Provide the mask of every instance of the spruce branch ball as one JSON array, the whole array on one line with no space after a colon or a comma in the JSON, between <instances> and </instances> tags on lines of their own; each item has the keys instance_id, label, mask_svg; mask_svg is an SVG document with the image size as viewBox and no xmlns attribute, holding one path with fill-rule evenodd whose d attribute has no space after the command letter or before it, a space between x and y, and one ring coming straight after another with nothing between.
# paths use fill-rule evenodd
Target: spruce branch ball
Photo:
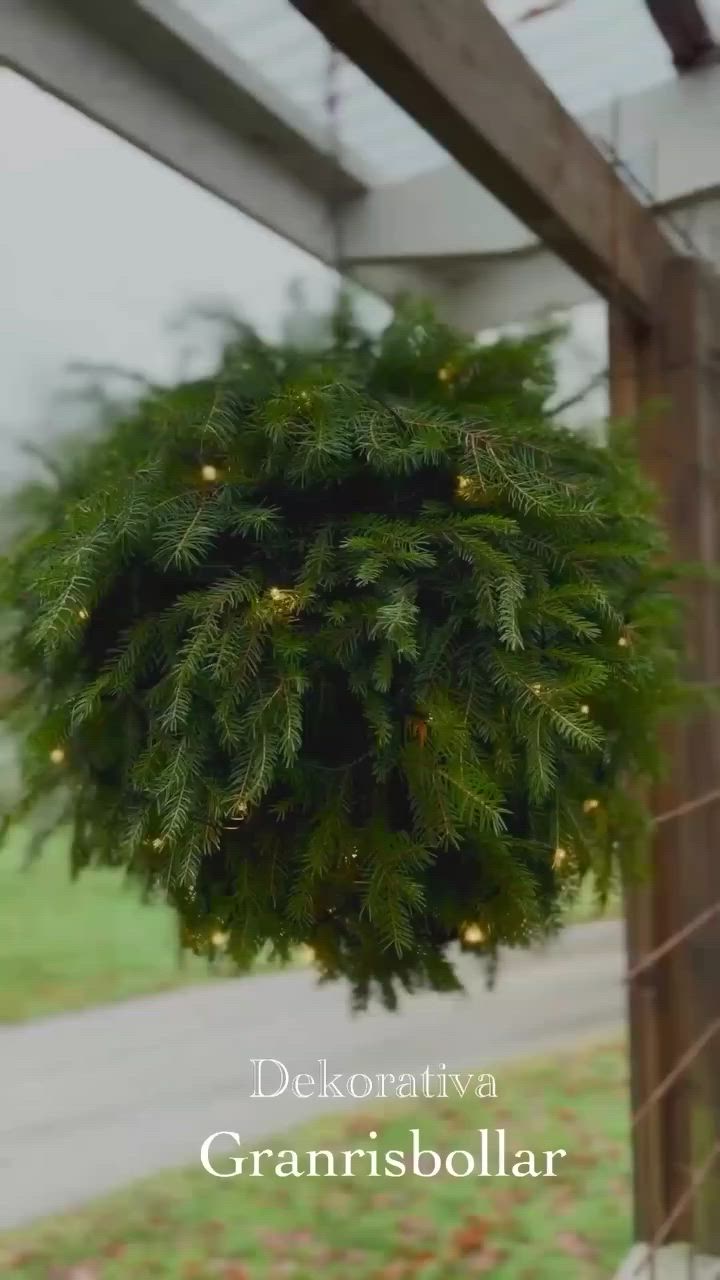
<instances>
[{"instance_id":1,"label":"spruce branch ball","mask_svg":"<svg viewBox=\"0 0 720 1280\"><path fill-rule=\"evenodd\" d=\"M23 497L25 525L5 557L3 595L11 621L4 662L24 680L11 714L22 738L24 790L10 821L27 823L35 805L56 788L72 831L72 866L122 865L152 893L167 895L179 913L186 944L210 954L218 937L241 966L269 947L283 958L308 947L322 976L348 979L358 1006L376 989L393 1006L400 988L455 989L457 946L493 959L500 945L526 945L556 927L568 897L589 873L601 894L640 859L648 824L641 791L660 766L657 728L677 698L676 607L664 540L628 435L615 427L604 444L558 426L547 409L554 390L551 334L479 346L408 303L378 339L346 323L325 352L309 354L238 331L212 378L155 391L63 456L44 490Z\"/></svg>"}]
</instances>

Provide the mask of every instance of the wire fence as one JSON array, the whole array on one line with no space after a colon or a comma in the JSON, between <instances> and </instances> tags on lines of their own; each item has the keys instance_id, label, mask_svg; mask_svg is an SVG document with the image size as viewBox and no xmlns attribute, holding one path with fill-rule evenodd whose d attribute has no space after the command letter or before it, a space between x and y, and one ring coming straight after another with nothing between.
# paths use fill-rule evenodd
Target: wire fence
<instances>
[{"instance_id":1,"label":"wire fence","mask_svg":"<svg viewBox=\"0 0 720 1280\"><path fill-rule=\"evenodd\" d=\"M630 1000L634 1085L632 1126L635 1154L636 1233L644 1247L637 1252L633 1274L646 1280L662 1280L661 1260L666 1246L675 1244L689 1280L720 1280L720 875L720 849L699 837L701 822L707 836L720 815L720 789L716 788L664 811L654 819L657 833L668 837L666 846L678 855L677 897L667 902L662 885L648 886L629 907L629 936L634 945L627 974ZM713 886L717 895L704 906L701 900ZM694 830L682 826L694 821Z\"/></svg>"}]
</instances>

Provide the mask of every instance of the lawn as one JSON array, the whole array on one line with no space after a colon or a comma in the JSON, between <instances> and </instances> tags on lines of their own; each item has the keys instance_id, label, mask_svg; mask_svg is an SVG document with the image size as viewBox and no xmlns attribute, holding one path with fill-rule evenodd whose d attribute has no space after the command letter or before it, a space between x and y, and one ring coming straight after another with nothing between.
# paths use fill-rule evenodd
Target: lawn
<instances>
[{"instance_id":1,"label":"lawn","mask_svg":"<svg viewBox=\"0 0 720 1280\"><path fill-rule=\"evenodd\" d=\"M42 857L23 870L24 842L18 840L0 849L0 1022L16 1021L169 988L185 982L208 980L208 963L190 955L179 968L176 933L172 911L157 905L143 905L136 890L126 885L121 872L92 869L72 883L68 873L66 837L59 835L50 841Z\"/></svg>"},{"instance_id":2,"label":"lawn","mask_svg":"<svg viewBox=\"0 0 720 1280\"><path fill-rule=\"evenodd\" d=\"M91 868L72 883L68 874L66 837L58 835L49 842L43 855L28 868L23 869L24 843L18 840L0 850L0 1023L13 1022L126 998L228 974L227 968L210 970L206 961L186 953L179 966L177 940L173 912L159 904L142 904L136 890L125 882L122 872ZM575 922L597 918L597 906L588 888L573 906L570 917ZM618 902L614 900L608 911L616 914ZM266 963L257 967L270 970L274 967Z\"/></svg>"},{"instance_id":3,"label":"lawn","mask_svg":"<svg viewBox=\"0 0 720 1280\"><path fill-rule=\"evenodd\" d=\"M420 1128L424 1145L445 1153L455 1148L473 1149L473 1130L479 1127L506 1128L508 1149L566 1148L556 1179L403 1178L279 1179L270 1172L263 1178L214 1179L199 1167L156 1177L76 1213L0 1239L0 1272L10 1280L265 1280L466 1280L487 1275L496 1280L609 1280L630 1243L629 1129L625 1054L618 1046L608 1046L497 1072L497 1100L453 1099L386 1103L251 1147L341 1150L369 1145L368 1131L378 1131L377 1149L408 1149L410 1128Z\"/></svg>"}]
</instances>

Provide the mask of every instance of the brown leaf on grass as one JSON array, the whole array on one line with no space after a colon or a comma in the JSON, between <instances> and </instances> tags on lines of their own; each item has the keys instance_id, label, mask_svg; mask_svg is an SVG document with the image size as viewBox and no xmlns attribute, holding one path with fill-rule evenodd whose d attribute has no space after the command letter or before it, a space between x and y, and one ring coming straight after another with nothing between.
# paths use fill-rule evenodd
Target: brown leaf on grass
<instances>
[{"instance_id":1,"label":"brown leaf on grass","mask_svg":"<svg viewBox=\"0 0 720 1280\"><path fill-rule=\"evenodd\" d=\"M482 1250L465 1258L463 1263L467 1276L491 1275L497 1267L507 1256L507 1251L501 1248L489 1247Z\"/></svg>"},{"instance_id":2,"label":"brown leaf on grass","mask_svg":"<svg viewBox=\"0 0 720 1280\"><path fill-rule=\"evenodd\" d=\"M571 1209L575 1206L577 1198L577 1192L575 1188L566 1185L555 1188L551 1193L552 1199L552 1208L554 1212L560 1213L565 1212Z\"/></svg>"},{"instance_id":3,"label":"brown leaf on grass","mask_svg":"<svg viewBox=\"0 0 720 1280\"><path fill-rule=\"evenodd\" d=\"M418 1271L422 1271L430 1262L437 1262L438 1258L436 1252L426 1249L424 1250L415 1250L408 1256L407 1263L410 1269L409 1274L415 1276Z\"/></svg>"},{"instance_id":4,"label":"brown leaf on grass","mask_svg":"<svg viewBox=\"0 0 720 1280\"><path fill-rule=\"evenodd\" d=\"M501 1107L497 1108L493 1108L492 1112L493 1124L500 1126L505 1126L511 1124L515 1118L512 1112L508 1108Z\"/></svg>"},{"instance_id":5,"label":"brown leaf on grass","mask_svg":"<svg viewBox=\"0 0 720 1280\"><path fill-rule=\"evenodd\" d=\"M361 1114L350 1119L345 1126L345 1133L349 1138L353 1138L361 1136L366 1138L371 1130L379 1131L382 1126L382 1121L377 1117L367 1114Z\"/></svg>"},{"instance_id":6,"label":"brown leaf on grass","mask_svg":"<svg viewBox=\"0 0 720 1280\"><path fill-rule=\"evenodd\" d=\"M529 1202L535 1198L535 1194L530 1186L521 1184L510 1189L508 1193L508 1205L514 1207Z\"/></svg>"},{"instance_id":7,"label":"brown leaf on grass","mask_svg":"<svg viewBox=\"0 0 720 1280\"><path fill-rule=\"evenodd\" d=\"M245 1266L237 1260L224 1258L215 1258L207 1265L207 1269L201 1269L203 1280L208 1276L217 1277L217 1280L250 1280L250 1274Z\"/></svg>"},{"instance_id":8,"label":"brown leaf on grass","mask_svg":"<svg viewBox=\"0 0 720 1280\"><path fill-rule=\"evenodd\" d=\"M103 1248L102 1252L104 1257L114 1259L122 1257L127 1251L127 1243L120 1241L111 1241Z\"/></svg>"},{"instance_id":9,"label":"brown leaf on grass","mask_svg":"<svg viewBox=\"0 0 720 1280\"><path fill-rule=\"evenodd\" d=\"M8 1253L0 1252L0 1275L4 1269L18 1268L17 1269L40 1261L42 1255L35 1250L29 1250L24 1249L17 1251L12 1251Z\"/></svg>"},{"instance_id":10,"label":"brown leaf on grass","mask_svg":"<svg viewBox=\"0 0 720 1280\"><path fill-rule=\"evenodd\" d=\"M378 1271L374 1273L373 1280L412 1280L412 1274L408 1269L408 1263L405 1261L400 1261L396 1260L383 1267Z\"/></svg>"},{"instance_id":11,"label":"brown leaf on grass","mask_svg":"<svg viewBox=\"0 0 720 1280\"><path fill-rule=\"evenodd\" d=\"M347 1200L347 1186L344 1191L339 1188L329 1191L323 1193L323 1205L325 1213L329 1215L335 1214L345 1217L347 1216L352 1207Z\"/></svg>"},{"instance_id":12,"label":"brown leaf on grass","mask_svg":"<svg viewBox=\"0 0 720 1280\"><path fill-rule=\"evenodd\" d=\"M614 1163L621 1162L626 1155L627 1149L625 1145L621 1143L613 1141L605 1141L602 1146L603 1155Z\"/></svg>"},{"instance_id":13,"label":"brown leaf on grass","mask_svg":"<svg viewBox=\"0 0 720 1280\"><path fill-rule=\"evenodd\" d=\"M598 1249L584 1237L574 1232L563 1232L555 1237L557 1246L567 1255L583 1261L596 1261L598 1257Z\"/></svg>"},{"instance_id":14,"label":"brown leaf on grass","mask_svg":"<svg viewBox=\"0 0 720 1280\"><path fill-rule=\"evenodd\" d=\"M400 1220L397 1225L398 1234L405 1240L424 1240L430 1235L434 1234L435 1229L432 1223L425 1219L414 1216L410 1216Z\"/></svg>"},{"instance_id":15,"label":"brown leaf on grass","mask_svg":"<svg viewBox=\"0 0 720 1280\"><path fill-rule=\"evenodd\" d=\"M455 1251L461 1255L472 1254L484 1249L491 1224L486 1220L473 1215L465 1220L463 1224L454 1234L452 1238L452 1245Z\"/></svg>"},{"instance_id":16,"label":"brown leaf on grass","mask_svg":"<svg viewBox=\"0 0 720 1280\"><path fill-rule=\"evenodd\" d=\"M397 1203L396 1197L393 1193L387 1192L380 1192L372 1196L371 1204L372 1208L385 1209Z\"/></svg>"},{"instance_id":17,"label":"brown leaf on grass","mask_svg":"<svg viewBox=\"0 0 720 1280\"><path fill-rule=\"evenodd\" d=\"M261 1233L261 1238L266 1247L273 1252L282 1254L288 1251L295 1251L300 1248L312 1245L314 1238L310 1231L288 1231L266 1230Z\"/></svg>"},{"instance_id":18,"label":"brown leaf on grass","mask_svg":"<svg viewBox=\"0 0 720 1280\"><path fill-rule=\"evenodd\" d=\"M100 1273L99 1268L99 1264L93 1260L88 1261L72 1266L66 1269L61 1273L63 1280L99 1280Z\"/></svg>"},{"instance_id":19,"label":"brown leaf on grass","mask_svg":"<svg viewBox=\"0 0 720 1280\"><path fill-rule=\"evenodd\" d=\"M582 1168L591 1168L597 1166L601 1161L601 1156L597 1151L585 1150L574 1153L572 1157L573 1165Z\"/></svg>"},{"instance_id":20,"label":"brown leaf on grass","mask_svg":"<svg viewBox=\"0 0 720 1280\"><path fill-rule=\"evenodd\" d=\"M448 1135L449 1142L449 1135L455 1132L463 1131L467 1129L467 1119L459 1108L446 1107L438 1114Z\"/></svg>"}]
</instances>

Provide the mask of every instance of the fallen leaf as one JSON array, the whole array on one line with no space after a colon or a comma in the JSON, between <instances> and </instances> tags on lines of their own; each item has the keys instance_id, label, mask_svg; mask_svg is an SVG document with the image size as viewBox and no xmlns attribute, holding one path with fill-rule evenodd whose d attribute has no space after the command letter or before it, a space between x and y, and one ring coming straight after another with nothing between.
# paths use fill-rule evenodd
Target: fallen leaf
<instances>
[{"instance_id":1,"label":"fallen leaf","mask_svg":"<svg viewBox=\"0 0 720 1280\"><path fill-rule=\"evenodd\" d=\"M368 1114L362 1114L349 1120L345 1128L346 1135L351 1138L360 1136L367 1137L371 1130L379 1131L382 1126L381 1120Z\"/></svg>"},{"instance_id":2,"label":"fallen leaf","mask_svg":"<svg viewBox=\"0 0 720 1280\"><path fill-rule=\"evenodd\" d=\"M311 1232L305 1231L287 1231L267 1230L262 1233L261 1237L267 1248L276 1253L283 1253L307 1246L313 1243L313 1236Z\"/></svg>"},{"instance_id":3,"label":"fallen leaf","mask_svg":"<svg viewBox=\"0 0 720 1280\"><path fill-rule=\"evenodd\" d=\"M39 1260L41 1256L36 1250L21 1250L0 1254L0 1269L21 1268Z\"/></svg>"},{"instance_id":4,"label":"fallen leaf","mask_svg":"<svg viewBox=\"0 0 720 1280\"><path fill-rule=\"evenodd\" d=\"M456 1252L462 1255L468 1255L484 1249L490 1225L488 1221L475 1216L470 1216L452 1237L452 1243Z\"/></svg>"},{"instance_id":5,"label":"fallen leaf","mask_svg":"<svg viewBox=\"0 0 720 1280\"><path fill-rule=\"evenodd\" d=\"M554 1116L563 1122L569 1123L571 1124L577 1121L577 1113L572 1109L565 1107L559 1107L554 1110Z\"/></svg>"},{"instance_id":6,"label":"fallen leaf","mask_svg":"<svg viewBox=\"0 0 720 1280\"><path fill-rule=\"evenodd\" d=\"M381 1270L375 1273L374 1280L409 1280L409 1276L407 1263L403 1261L395 1261L381 1268Z\"/></svg>"},{"instance_id":7,"label":"fallen leaf","mask_svg":"<svg viewBox=\"0 0 720 1280\"><path fill-rule=\"evenodd\" d=\"M423 1240L429 1235L434 1234L434 1227L428 1220L416 1217L408 1217L398 1221L398 1232L403 1239L408 1240Z\"/></svg>"},{"instance_id":8,"label":"fallen leaf","mask_svg":"<svg viewBox=\"0 0 720 1280\"><path fill-rule=\"evenodd\" d=\"M482 1250L465 1258L463 1264L468 1275L488 1275L495 1271L497 1267L507 1256L507 1250L491 1247Z\"/></svg>"},{"instance_id":9,"label":"fallen leaf","mask_svg":"<svg viewBox=\"0 0 720 1280\"><path fill-rule=\"evenodd\" d=\"M600 1162L601 1158L599 1153L586 1150L574 1153L572 1157L573 1164L582 1168L588 1168L597 1166Z\"/></svg>"},{"instance_id":10,"label":"fallen leaf","mask_svg":"<svg viewBox=\"0 0 720 1280\"><path fill-rule=\"evenodd\" d=\"M103 1249L103 1256L109 1258L120 1258L127 1252L127 1243L120 1241L110 1241Z\"/></svg>"},{"instance_id":11,"label":"fallen leaf","mask_svg":"<svg viewBox=\"0 0 720 1280\"><path fill-rule=\"evenodd\" d=\"M383 1192L373 1195L371 1203L373 1208L385 1209L391 1206L397 1202L394 1193Z\"/></svg>"},{"instance_id":12,"label":"fallen leaf","mask_svg":"<svg viewBox=\"0 0 720 1280\"><path fill-rule=\"evenodd\" d=\"M419 1270L422 1270L429 1263L437 1261L437 1256L435 1252L426 1249L426 1250L413 1251L407 1260L408 1265L413 1275Z\"/></svg>"},{"instance_id":13,"label":"fallen leaf","mask_svg":"<svg viewBox=\"0 0 720 1280\"><path fill-rule=\"evenodd\" d=\"M598 1250L585 1238L574 1232L563 1232L556 1236L556 1244L566 1255L585 1261L596 1261L598 1256Z\"/></svg>"}]
</instances>

